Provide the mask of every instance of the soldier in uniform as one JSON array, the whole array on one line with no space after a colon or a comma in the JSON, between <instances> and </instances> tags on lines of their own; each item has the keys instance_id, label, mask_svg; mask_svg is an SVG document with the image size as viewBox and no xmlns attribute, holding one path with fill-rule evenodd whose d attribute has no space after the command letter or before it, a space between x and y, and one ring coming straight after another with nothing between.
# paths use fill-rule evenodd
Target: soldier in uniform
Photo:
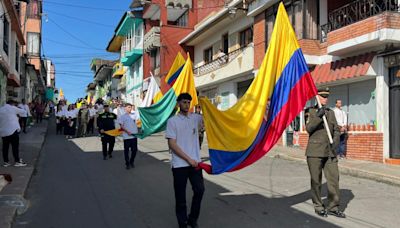
<instances>
[{"instance_id":1,"label":"soldier in uniform","mask_svg":"<svg viewBox=\"0 0 400 228\"><path fill-rule=\"evenodd\" d=\"M335 115L333 111L326 107L328 102L329 90L328 88L324 89L318 90L318 94L322 107L315 106L306 110L306 129L309 135L309 139L306 151L307 161L311 178L311 186L312 200L315 211L319 216L326 217L329 215L333 215L337 217L344 218L346 217L344 213L339 210L339 180L338 161L335 147L336 148L339 143L340 131L336 121ZM327 182L328 194L328 205L324 206L321 199L321 192L322 170L323 170ZM323 116L326 116L328 124L333 140L333 144L330 143L323 121Z\"/></svg>"},{"instance_id":2,"label":"soldier in uniform","mask_svg":"<svg viewBox=\"0 0 400 228\"><path fill-rule=\"evenodd\" d=\"M115 138L116 137L105 134L104 132L108 130L112 130L115 129L115 125L114 121L117 119L117 115L111 112L109 107L106 103L104 106L104 112L99 115L98 120L98 127L101 134L102 147L103 157L104 160L107 160L107 154L109 158L112 158L112 154L115 142ZM107 149L107 145L109 145L108 150Z\"/></svg>"}]
</instances>

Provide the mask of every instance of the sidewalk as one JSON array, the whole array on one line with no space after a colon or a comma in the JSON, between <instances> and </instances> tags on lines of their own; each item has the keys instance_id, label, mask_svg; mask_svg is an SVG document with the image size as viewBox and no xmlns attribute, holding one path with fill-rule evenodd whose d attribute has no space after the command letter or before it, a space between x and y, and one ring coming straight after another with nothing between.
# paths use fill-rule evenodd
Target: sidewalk
<instances>
[{"instance_id":1,"label":"sidewalk","mask_svg":"<svg viewBox=\"0 0 400 228\"><path fill-rule=\"evenodd\" d=\"M28 204L24 197L25 193L35 169L35 166L47 132L48 120L43 120L41 124L36 124L27 130L28 134L20 133L20 156L28 165L25 167L15 167L11 166L6 168L1 166L0 169L0 173L7 173L12 175L13 182L7 185L2 190L0 187L0 228L6 228L11 227L13 219L16 213L21 214L28 208ZM14 163L10 147L9 155L10 161ZM2 143L0 139L0 149L2 145Z\"/></svg>"},{"instance_id":2,"label":"sidewalk","mask_svg":"<svg viewBox=\"0 0 400 228\"><path fill-rule=\"evenodd\" d=\"M393 185L400 186L400 166L374 162L358 160L350 159L340 159L339 162L339 170L341 174L349 175L357 177L369 179ZM305 151L301 149L291 147L275 146L267 155L267 156L285 159L290 160L298 161L306 163Z\"/></svg>"},{"instance_id":3,"label":"sidewalk","mask_svg":"<svg viewBox=\"0 0 400 228\"><path fill-rule=\"evenodd\" d=\"M393 185L400 186L400 166L381 163L357 160L349 159L339 160L339 170L341 174L350 175L356 177L364 178ZM270 152L265 155L267 157L281 158L282 159L297 161L306 164L305 150L291 147L275 146ZM152 137L144 140L139 140L139 149L146 150L145 148L159 148L159 150L167 150L167 142L164 137L164 134L157 134ZM202 157L208 157L208 144L205 136L202 151Z\"/></svg>"}]
</instances>

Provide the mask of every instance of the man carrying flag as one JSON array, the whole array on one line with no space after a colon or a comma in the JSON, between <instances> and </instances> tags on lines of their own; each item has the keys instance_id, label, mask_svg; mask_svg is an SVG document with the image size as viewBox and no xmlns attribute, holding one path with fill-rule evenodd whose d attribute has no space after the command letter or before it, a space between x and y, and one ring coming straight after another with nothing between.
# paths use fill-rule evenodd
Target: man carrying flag
<instances>
[{"instance_id":1,"label":"man carrying flag","mask_svg":"<svg viewBox=\"0 0 400 228\"><path fill-rule=\"evenodd\" d=\"M101 134L102 149L103 155L103 159L107 161L107 154L109 158L112 158L112 154L115 142L115 136L109 135L111 134L106 134L106 130L107 131L115 129L115 125L114 121L118 118L117 117L114 113L110 112L109 104L105 104L104 107L104 112L99 115L98 120L98 127Z\"/></svg>"},{"instance_id":2,"label":"man carrying flag","mask_svg":"<svg viewBox=\"0 0 400 228\"><path fill-rule=\"evenodd\" d=\"M182 93L178 96L177 100L180 110L179 114L169 119L167 123L166 136L168 140L168 145L172 154L172 158L171 162L174 182L174 186L176 206L176 214L179 226L181 228L189 226L193 227L197 227L197 220L199 216L201 203L204 191L204 183L202 174L202 170L197 168L199 162L201 161L200 157L199 136L198 138L199 126L203 125L202 116L195 113L189 113L190 106L192 99L191 95L188 93ZM193 193L192 203L189 216L187 215L186 196L186 186L188 178L192 186Z\"/></svg>"},{"instance_id":3,"label":"man carrying flag","mask_svg":"<svg viewBox=\"0 0 400 228\"><path fill-rule=\"evenodd\" d=\"M321 101L322 108L317 107L309 109L307 113L306 129L309 134L309 139L306 151L307 161L311 178L311 186L312 200L316 214L326 218L328 214L341 218L346 218L345 214L339 210L339 180L338 161L336 152L336 148L339 143L340 131L336 121L334 111L326 108L328 102L329 90L327 89L323 89L318 91L317 99ZM324 206L321 199L321 187L322 171L323 170L327 181L328 193L328 205ZM326 126L333 137L333 143L330 142L326 128ZM326 117L327 121L327 126L323 123L323 117Z\"/></svg>"}]
</instances>

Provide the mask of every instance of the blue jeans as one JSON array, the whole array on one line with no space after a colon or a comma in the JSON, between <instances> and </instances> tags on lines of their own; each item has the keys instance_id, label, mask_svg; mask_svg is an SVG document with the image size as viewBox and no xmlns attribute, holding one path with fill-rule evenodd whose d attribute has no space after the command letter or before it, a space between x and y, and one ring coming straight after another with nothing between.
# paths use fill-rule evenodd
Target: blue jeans
<instances>
[{"instance_id":1,"label":"blue jeans","mask_svg":"<svg viewBox=\"0 0 400 228\"><path fill-rule=\"evenodd\" d=\"M337 149L337 154L341 157L345 156L346 146L346 134L344 133L345 134L341 134L340 137L340 141L339 145Z\"/></svg>"}]
</instances>

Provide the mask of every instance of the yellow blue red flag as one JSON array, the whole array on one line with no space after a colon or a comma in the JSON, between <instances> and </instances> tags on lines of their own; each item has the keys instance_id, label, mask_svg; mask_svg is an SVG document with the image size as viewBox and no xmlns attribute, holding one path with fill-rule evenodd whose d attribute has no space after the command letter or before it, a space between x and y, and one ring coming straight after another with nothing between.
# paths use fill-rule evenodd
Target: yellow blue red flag
<instances>
[{"instance_id":1,"label":"yellow blue red flag","mask_svg":"<svg viewBox=\"0 0 400 228\"><path fill-rule=\"evenodd\" d=\"M251 85L243 97L231 108L225 111L219 111L207 98L201 98L200 103L202 107L207 135L211 165L201 162L199 166L209 173L216 174L238 170L250 165L265 155L279 139L286 128L303 108L307 101L318 93L308 69L307 65L283 4L280 3L273 31L269 45L261 66ZM269 111L267 108L268 100L270 101Z\"/></svg>"}]
</instances>

